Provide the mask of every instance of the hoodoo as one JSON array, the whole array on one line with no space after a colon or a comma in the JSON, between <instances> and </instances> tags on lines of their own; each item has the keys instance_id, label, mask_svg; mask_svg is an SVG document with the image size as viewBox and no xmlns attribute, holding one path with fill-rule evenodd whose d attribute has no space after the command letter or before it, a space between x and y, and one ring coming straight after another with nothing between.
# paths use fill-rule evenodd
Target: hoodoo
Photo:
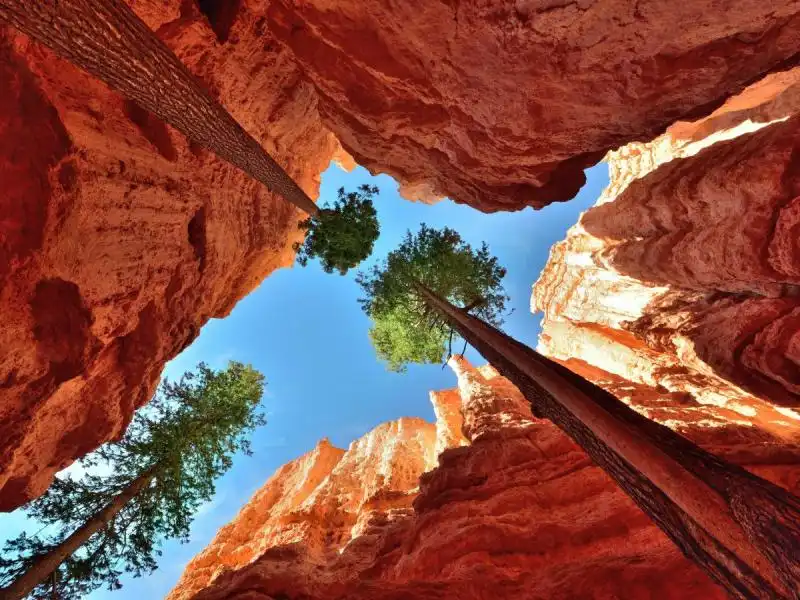
<instances>
[{"instance_id":1,"label":"hoodoo","mask_svg":"<svg viewBox=\"0 0 800 600\"><path fill-rule=\"evenodd\" d=\"M0 348L0 510L10 511L43 494L57 473L108 440L120 440L135 411L150 399L166 364L190 345L210 319L224 317L275 270L291 265L330 161L395 177L405 198L431 203L446 197L484 212L539 209L574 198L586 181L585 168L607 161L611 184L555 247L532 289L531 312L544 314L536 351L487 324L460 309L415 279L417 300L457 329L492 365L476 369L458 355L449 361L459 387L430 393L437 423L411 416L384 423L342 449L326 440L279 469L186 568L170 599L246 598L256 600L575 599L794 598L800 596L800 470L800 0L701 0L666 4L659 0L502 0L414 3L354 0L0 0ZM384 319L384 333L400 322Z\"/></svg>"},{"instance_id":2,"label":"hoodoo","mask_svg":"<svg viewBox=\"0 0 800 600\"><path fill-rule=\"evenodd\" d=\"M517 388L490 366L475 368L458 356L449 362L458 379L458 389L432 393L438 419L436 426L414 418L383 424L341 451L324 439L314 450L279 469L202 553L190 562L169 600L207 600L245 596L256 599L295 598L318 600L513 597L567 599L616 597L626 599L650 598L655 588L663 599L705 598L722 600L728 596L678 549L586 454L552 423L532 416L529 404ZM707 427L702 411L675 418L670 425L686 430L697 443L782 486L797 490L797 465L786 464L785 446L749 423L722 425L727 441L720 444L719 428Z\"/></svg>"}]
</instances>

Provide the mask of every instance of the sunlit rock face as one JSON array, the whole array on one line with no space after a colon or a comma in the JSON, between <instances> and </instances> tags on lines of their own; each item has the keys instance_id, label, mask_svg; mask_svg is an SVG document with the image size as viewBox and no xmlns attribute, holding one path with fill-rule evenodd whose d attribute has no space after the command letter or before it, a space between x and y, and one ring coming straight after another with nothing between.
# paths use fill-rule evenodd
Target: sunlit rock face
<instances>
[{"instance_id":1,"label":"sunlit rock face","mask_svg":"<svg viewBox=\"0 0 800 600\"><path fill-rule=\"evenodd\" d=\"M54 472L123 431L135 408L149 399L165 362L190 343L210 317L223 317L271 271L291 263L301 213L230 166L187 142L180 134L35 43L10 30L0 30L0 392L0 509L10 509L45 490ZM318 118L316 94L292 59L262 25L266 7L254 6L232 25L226 45L191 2L138 0L130 3L247 130L255 136L313 198L318 193L319 177L338 145Z\"/></svg>"},{"instance_id":2,"label":"sunlit rock face","mask_svg":"<svg viewBox=\"0 0 800 600\"><path fill-rule=\"evenodd\" d=\"M550 422L536 419L519 391L489 366L476 369L457 356L450 363L459 380L457 389L431 393L437 416L436 426L414 418L383 424L342 451L322 442L315 450L281 468L198 557L191 561L169 599L395 600L533 598L540 599L723 599L727 596L681 553L586 455ZM724 424L725 438L714 429L694 427L695 438L706 447L792 490L798 490L797 455L770 436L753 437L752 427L732 420ZM657 414L653 417L691 429L692 421L706 417L690 412Z\"/></svg>"},{"instance_id":3,"label":"sunlit rock face","mask_svg":"<svg viewBox=\"0 0 800 600\"><path fill-rule=\"evenodd\" d=\"M440 427L418 418L405 418L380 425L352 443L346 451L332 447L325 439L311 452L281 467L229 525L221 529L210 546L190 562L171 598L191 598L204 595L232 577L270 577L273 591L299 585L309 593L324 595L329 587L338 585L339 572L355 574L367 567L383 542L386 531L407 519L412 512L412 504L418 493L420 475L436 466L436 447L452 437L444 433L448 427L443 416ZM452 396L437 405L442 413L452 413L451 404L460 398ZM258 574L251 573L251 564L259 566Z\"/></svg>"},{"instance_id":4,"label":"sunlit rock face","mask_svg":"<svg viewBox=\"0 0 800 600\"><path fill-rule=\"evenodd\" d=\"M532 309L545 312L538 349L614 392L641 411L660 420L692 412L705 415L698 423L713 429L727 421L745 423L779 438L796 441L800 425L797 409L800 404L800 298L798 294L800 250L796 217L800 202L800 111L800 68L766 77L700 121L677 123L653 142L631 144L608 155L611 183L594 206L555 248L533 291Z\"/></svg>"},{"instance_id":5,"label":"sunlit rock face","mask_svg":"<svg viewBox=\"0 0 800 600\"><path fill-rule=\"evenodd\" d=\"M425 198L447 196L486 211L516 209L572 198L584 181L583 168L600 160L605 152L632 141L652 139L678 118L707 113L763 73L795 58L800 42L800 3L796 1L733 0L722 5L714 0L665 3L660 0L491 0L480 2L385 2L374 0L271 0L268 26L293 52L319 93L324 120L361 165L391 174L407 185L407 195Z\"/></svg>"},{"instance_id":6,"label":"sunlit rock face","mask_svg":"<svg viewBox=\"0 0 800 600\"><path fill-rule=\"evenodd\" d=\"M678 117L707 111L756 77L793 59L800 41L800 1L731 0L722 11L714 0L665 4L659 0L506 1L418 3L261 0L127 0L136 12L312 197L317 195L319 174L333 156L348 169L357 162L398 177L405 197L431 202L445 194L484 210L513 209L571 198L583 181L581 168L598 160L607 149L655 135ZM164 363L189 344L209 317L222 317L274 269L289 264L301 214L134 105L19 34L3 28L0 41L0 348L0 509L11 509L45 490L55 471L122 432L133 411L150 397ZM342 152L334 133L350 153Z\"/></svg>"},{"instance_id":7,"label":"sunlit rock face","mask_svg":"<svg viewBox=\"0 0 800 600\"><path fill-rule=\"evenodd\" d=\"M406 418L380 425L350 445L347 451L335 448L325 439L314 450L280 468L248 503L235 520L219 531L211 546L190 562L184 576L171 598L188 598L210 586L220 577L225 578L228 573L246 571L250 563L262 561L280 588L284 578L304 580L311 586L335 583L319 576L319 571L340 560L341 551L351 543L367 544L393 522L404 519L409 513L418 488L420 475L435 465L436 426L420 419Z\"/></svg>"}]
</instances>

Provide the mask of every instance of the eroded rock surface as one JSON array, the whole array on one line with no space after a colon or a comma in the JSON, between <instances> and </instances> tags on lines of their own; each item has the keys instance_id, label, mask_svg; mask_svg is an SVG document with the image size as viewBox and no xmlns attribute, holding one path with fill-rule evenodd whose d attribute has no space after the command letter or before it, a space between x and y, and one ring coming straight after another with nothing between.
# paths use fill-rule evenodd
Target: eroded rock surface
<instances>
[{"instance_id":1,"label":"eroded rock surface","mask_svg":"<svg viewBox=\"0 0 800 600\"><path fill-rule=\"evenodd\" d=\"M722 6L714 0L664 4L661 0L491 0L484 2L451 1L416 3L340 0L272 0L269 10L269 25L278 39L289 47L319 91L322 116L357 162L371 169L392 174L406 186L406 195L426 199L443 195L487 211L537 206L573 197L584 181L582 169L600 160L605 152L632 141L652 139L677 119L706 113L771 69L796 61L800 38L800 1L733 0Z\"/></svg>"},{"instance_id":2,"label":"eroded rock surface","mask_svg":"<svg viewBox=\"0 0 800 600\"><path fill-rule=\"evenodd\" d=\"M151 396L165 362L191 342L209 317L222 317L273 270L291 264L300 212L233 168L189 143L177 132L38 45L9 29L0 32L0 342L0 509L11 509L43 491L56 471L124 430L134 410ZM231 43L221 45L207 18L191 2L138 0L131 4L250 133L254 135L313 198L317 194L320 175L339 145L318 118L316 94L287 51L277 44L263 26L265 7L252 6L230 28Z\"/></svg>"},{"instance_id":3,"label":"eroded rock surface","mask_svg":"<svg viewBox=\"0 0 800 600\"><path fill-rule=\"evenodd\" d=\"M629 145L608 155L612 181L595 207L587 211L565 239L552 249L549 261L534 288L531 308L545 312L539 350L598 382L647 413L657 410L706 412L710 421L747 420L779 437L796 441L799 423L800 381L797 368L800 327L797 265L800 261L795 215L800 197L800 72L796 69L768 76L700 121L679 123L650 143Z\"/></svg>"},{"instance_id":4,"label":"eroded rock surface","mask_svg":"<svg viewBox=\"0 0 800 600\"><path fill-rule=\"evenodd\" d=\"M342 452L324 441L310 453L281 468L187 568L169 599L376 600L529 598L544 599L726 598L725 594L682 554L584 453L550 422L536 419L518 390L489 366L476 369L458 357L450 363L458 377L459 388L431 394L437 405L437 426L412 418L381 425ZM792 490L798 489L797 453L749 423L708 424L698 411L652 416L688 432L702 445ZM459 446L458 436L440 434L459 426L468 445ZM436 463L434 449L447 447Z\"/></svg>"},{"instance_id":5,"label":"eroded rock surface","mask_svg":"<svg viewBox=\"0 0 800 600\"><path fill-rule=\"evenodd\" d=\"M648 139L679 117L706 112L759 75L795 61L800 39L800 0L776 3L751 0L731 0L722 11L714 0L665 5L658 0L520 1L413 3L258 0L127 0L134 9L312 197L316 195L319 174L333 156L352 166L330 130L362 165L398 176L407 197L431 201L445 194L484 210L513 209L570 198L583 182L582 168L598 160L606 150L635 139ZM42 492L56 471L122 431L134 409L150 397L164 363L189 344L209 317L220 317L274 269L289 264L299 214L246 177L190 143L152 116L19 34L5 30L0 33L0 209L0 343L5 351L0 362L0 509L9 509ZM787 247L774 248L775 261L788 266ZM787 212L779 227L790 231L793 222ZM754 370L790 371L762 364Z\"/></svg>"}]
</instances>

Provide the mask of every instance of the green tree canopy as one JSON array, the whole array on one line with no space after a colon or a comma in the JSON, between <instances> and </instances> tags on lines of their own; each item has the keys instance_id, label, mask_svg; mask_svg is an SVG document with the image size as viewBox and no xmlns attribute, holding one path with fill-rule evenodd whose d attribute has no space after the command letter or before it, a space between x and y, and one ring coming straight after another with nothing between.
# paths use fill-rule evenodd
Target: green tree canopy
<instances>
[{"instance_id":1,"label":"green tree canopy","mask_svg":"<svg viewBox=\"0 0 800 600\"><path fill-rule=\"evenodd\" d=\"M370 336L380 358L386 360L391 370L403 371L408 363L439 363L445 357L452 340L450 327L420 298L415 285L422 284L454 305L466 309L489 324L501 325L507 299L501 283L506 271L490 253L486 243L476 250L463 240L457 232L448 228L437 230L422 224L418 234L407 233L402 244L381 263L358 275L357 280L365 294L360 300L363 309L373 320Z\"/></svg>"},{"instance_id":2,"label":"green tree canopy","mask_svg":"<svg viewBox=\"0 0 800 600\"><path fill-rule=\"evenodd\" d=\"M151 402L137 412L122 439L108 443L80 461L86 472L81 477L67 476L57 477L46 493L25 507L26 514L44 527L37 535L23 535L6 543L0 565L0 583L5 587L32 573L43 577L29 596L38 599L50 598L55 584L59 598L81 598L104 583L110 590L120 587L119 579L124 571L137 576L154 571L161 541L167 537L187 541L194 512L215 493L215 479L231 467L233 455L238 452L251 453L247 435L266 420L256 410L263 393L264 377L250 366L232 361L225 370L215 371L201 363L194 372L187 373L176 383L165 380ZM53 577L52 567L47 573L41 564L67 549L69 553ZM88 525L95 532L74 549L69 537ZM122 505L114 515L103 514L115 503ZM119 500L131 494L131 490L139 490L123 504Z\"/></svg>"},{"instance_id":3,"label":"green tree canopy","mask_svg":"<svg viewBox=\"0 0 800 600\"><path fill-rule=\"evenodd\" d=\"M335 270L343 275L369 257L380 232L376 211L373 204L373 198L379 191L377 187L364 184L360 186L356 192L345 193L344 187L338 190L338 198L331 207L325 207L299 224L300 228L307 231L304 243L295 245L298 251L297 262L305 267L310 259L320 258L324 272L331 273Z\"/></svg>"}]
</instances>

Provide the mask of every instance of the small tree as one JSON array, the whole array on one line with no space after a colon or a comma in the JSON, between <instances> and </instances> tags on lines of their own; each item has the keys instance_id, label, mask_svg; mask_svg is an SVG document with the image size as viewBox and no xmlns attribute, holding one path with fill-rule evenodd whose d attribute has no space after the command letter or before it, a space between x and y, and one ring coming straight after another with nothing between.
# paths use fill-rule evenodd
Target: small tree
<instances>
[{"instance_id":1,"label":"small tree","mask_svg":"<svg viewBox=\"0 0 800 600\"><path fill-rule=\"evenodd\" d=\"M224 371L215 371L200 363L196 373L186 373L177 384L164 380L154 399L136 413L122 440L106 444L80 461L87 470L83 476L56 478L48 492L25 507L28 514L52 532L30 536L24 534L6 544L0 566L1 599L21 598L79 598L104 584L111 590L121 587L119 579L124 571L137 576L153 572L162 539L174 537L186 543L194 511L214 495L214 480L230 468L235 452L251 452L246 435L265 421L263 416L255 412L263 391L264 377L251 367L232 361Z\"/></svg>"},{"instance_id":2,"label":"small tree","mask_svg":"<svg viewBox=\"0 0 800 600\"><path fill-rule=\"evenodd\" d=\"M507 298L501 284L506 271L490 253L486 243L476 251L452 229L437 230L422 224L418 233L413 236L409 231L400 246L388 255L385 261L358 275L357 280L366 294L360 301L363 309L374 321L370 336L379 356L386 361L391 370L402 371L408 363L439 363L449 351L454 332L443 318L423 301L419 293L419 284L426 286L456 306L466 308L488 323L501 324Z\"/></svg>"},{"instance_id":3,"label":"small tree","mask_svg":"<svg viewBox=\"0 0 800 600\"><path fill-rule=\"evenodd\" d=\"M364 184L360 186L356 192L345 193L344 187L338 190L338 199L331 208L327 207L323 208L300 223L300 228L308 231L304 243L295 245L298 263L305 267L309 259L320 258L324 272L331 273L336 270L343 275L356 266L371 254L380 230L376 211L373 204L373 198L379 191L377 187Z\"/></svg>"}]
</instances>

